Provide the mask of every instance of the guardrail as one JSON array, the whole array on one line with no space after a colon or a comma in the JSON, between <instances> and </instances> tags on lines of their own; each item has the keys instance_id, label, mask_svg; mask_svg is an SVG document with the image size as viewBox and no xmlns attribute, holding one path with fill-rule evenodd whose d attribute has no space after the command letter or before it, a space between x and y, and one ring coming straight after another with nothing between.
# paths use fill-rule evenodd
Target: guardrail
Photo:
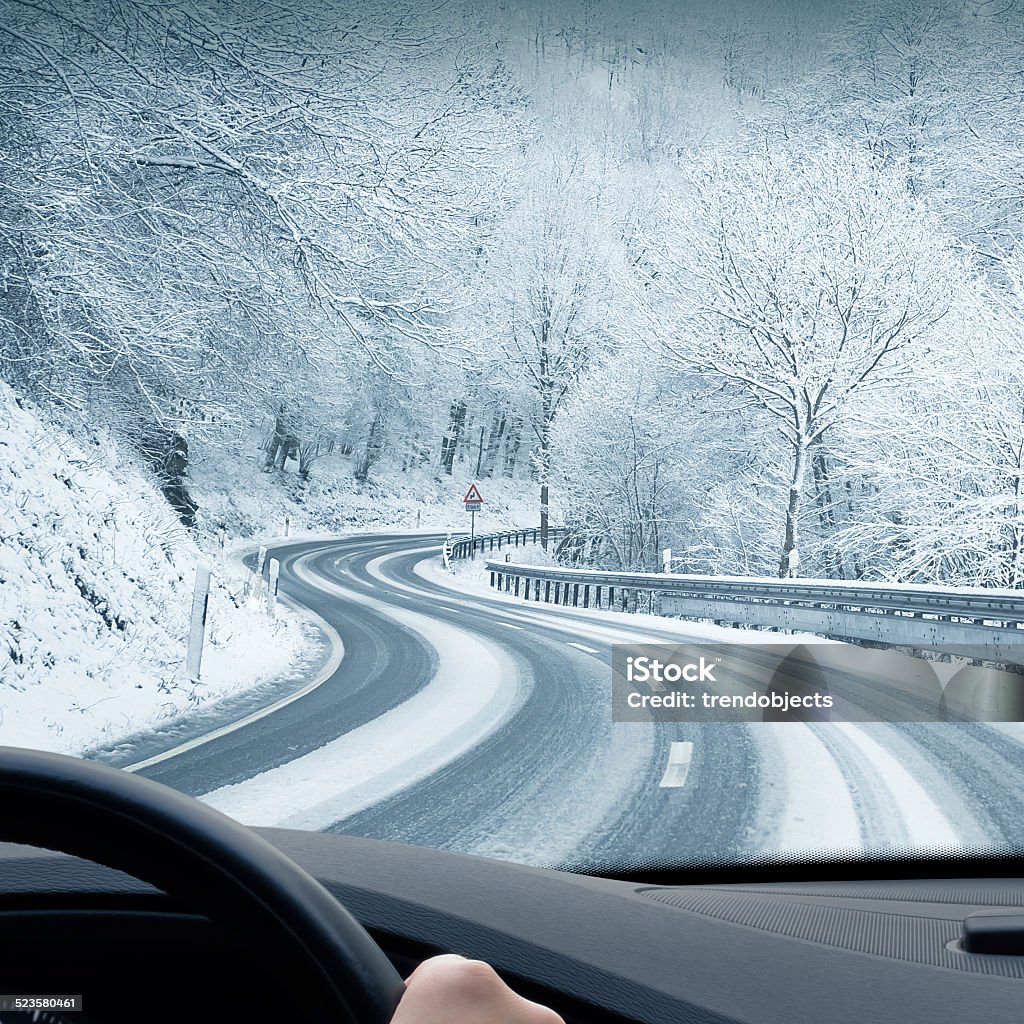
<instances>
[{"instance_id":1,"label":"guardrail","mask_svg":"<svg viewBox=\"0 0 1024 1024\"><path fill-rule=\"evenodd\" d=\"M525 599L575 607L653 613L731 625L811 632L839 638L932 650L971 648L977 658L1024 663L1024 591L977 589L851 582L703 576L552 568L507 562L487 561L492 586Z\"/></svg>"},{"instance_id":2,"label":"guardrail","mask_svg":"<svg viewBox=\"0 0 1024 1024\"><path fill-rule=\"evenodd\" d=\"M476 552L501 550L505 547L524 547L529 544L540 543L541 530L539 526L479 536L472 540L468 538L452 542L449 558L475 558ZM548 530L549 539L564 538L568 532L566 528L551 526Z\"/></svg>"}]
</instances>

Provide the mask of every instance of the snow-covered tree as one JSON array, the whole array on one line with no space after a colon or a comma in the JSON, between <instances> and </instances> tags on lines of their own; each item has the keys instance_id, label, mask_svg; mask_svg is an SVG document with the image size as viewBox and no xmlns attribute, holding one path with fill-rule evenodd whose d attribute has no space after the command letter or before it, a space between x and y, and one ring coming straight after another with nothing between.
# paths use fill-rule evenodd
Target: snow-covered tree
<instances>
[{"instance_id":1,"label":"snow-covered tree","mask_svg":"<svg viewBox=\"0 0 1024 1024\"><path fill-rule=\"evenodd\" d=\"M571 146L562 149L553 145L532 155L521 200L509 213L504 229L496 236L494 257L489 263L501 284L496 299L497 346L493 368L519 396L521 418L527 423L534 442L533 465L540 487L540 526L545 547L549 522L553 426L567 398L598 355L613 345L618 326L628 323L628 303L622 259L622 232L616 196L599 169L588 165L583 154Z\"/></svg>"},{"instance_id":2,"label":"snow-covered tree","mask_svg":"<svg viewBox=\"0 0 1024 1024\"><path fill-rule=\"evenodd\" d=\"M794 574L799 563L799 524L813 448L842 417L852 395L898 385L912 348L923 358L922 342L944 313L946 284L953 265L928 215L906 195L902 174L878 170L868 159L849 149L829 147L810 153L769 152L730 162L720 158L704 163L691 178L691 189L680 197L673 240L662 250L666 272L660 284L681 315L677 331L665 339L668 350L687 366L723 378L771 416L790 453L789 493L781 515L784 527L779 573Z\"/></svg>"},{"instance_id":3,"label":"snow-covered tree","mask_svg":"<svg viewBox=\"0 0 1024 1024\"><path fill-rule=\"evenodd\" d=\"M21 297L5 306L5 361L39 392L65 401L98 385L108 406L118 401L161 423L182 397L228 414L275 401L269 364L317 367L325 342L398 376L410 345L452 348L444 314L462 254L471 250L473 211L486 193L486 179L503 146L503 81L460 26L456 11L445 20L415 5L307 3L296 7L247 7L211 0L198 7L186 4L35 3L5 0L0 26L0 119L5 143L0 230L4 275Z\"/></svg>"},{"instance_id":4,"label":"snow-covered tree","mask_svg":"<svg viewBox=\"0 0 1024 1024\"><path fill-rule=\"evenodd\" d=\"M682 400L675 375L618 354L594 369L570 398L553 429L552 445L560 488L572 497L563 517L591 561L616 569L650 571L660 568L660 552L690 518L686 480L683 463L691 440L679 425Z\"/></svg>"},{"instance_id":5,"label":"snow-covered tree","mask_svg":"<svg viewBox=\"0 0 1024 1024\"><path fill-rule=\"evenodd\" d=\"M853 416L846 440L844 472L855 498L850 519L837 537L842 548L853 553L876 576L916 582L943 580L961 585L1024 586L1024 278L1020 259L1013 259L1005 269L1013 284L996 291L980 277L971 278L958 295L931 355L884 404L870 400Z\"/></svg>"}]
</instances>

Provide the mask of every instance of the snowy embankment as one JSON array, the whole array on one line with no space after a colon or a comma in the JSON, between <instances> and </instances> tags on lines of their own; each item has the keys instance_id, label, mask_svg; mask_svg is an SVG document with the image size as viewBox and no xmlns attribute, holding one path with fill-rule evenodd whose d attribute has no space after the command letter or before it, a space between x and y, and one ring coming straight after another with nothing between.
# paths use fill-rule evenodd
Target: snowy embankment
<instances>
[{"instance_id":1,"label":"snowy embankment","mask_svg":"<svg viewBox=\"0 0 1024 1024\"><path fill-rule=\"evenodd\" d=\"M119 456L113 443L83 429L77 437L45 420L0 382L0 496L4 520L0 532L0 743L75 753L167 720L283 672L302 652L309 640L302 621L285 611L272 622L243 601L244 580L238 568L215 556L205 555L178 520L145 472ZM197 685L187 678L184 667L195 567L200 560L211 562L213 571L202 679Z\"/></svg>"},{"instance_id":2,"label":"snowy embankment","mask_svg":"<svg viewBox=\"0 0 1024 1024\"><path fill-rule=\"evenodd\" d=\"M190 491L199 503L199 525L210 534L223 524L229 541L253 541L283 535L287 517L290 536L342 536L361 532L427 530L460 532L469 530L470 516L463 510L462 499L473 480L458 463L452 477L425 467L403 471L398 460L382 460L369 480L362 484L355 479L352 458L337 454L316 461L309 481L301 482L291 461L288 470L263 471L264 454L255 435L235 450L194 454L190 463ZM535 485L517 479L489 478L479 482L485 497L483 510L475 517L478 534L535 524L538 516Z\"/></svg>"}]
</instances>

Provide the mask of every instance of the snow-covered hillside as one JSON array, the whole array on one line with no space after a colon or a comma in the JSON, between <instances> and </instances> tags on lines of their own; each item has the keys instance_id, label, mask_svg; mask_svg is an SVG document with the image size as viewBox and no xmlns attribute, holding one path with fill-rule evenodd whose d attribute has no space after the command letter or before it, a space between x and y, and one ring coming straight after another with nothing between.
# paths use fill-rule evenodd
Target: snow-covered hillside
<instances>
[{"instance_id":1,"label":"snow-covered hillside","mask_svg":"<svg viewBox=\"0 0 1024 1024\"><path fill-rule=\"evenodd\" d=\"M391 529L469 530L469 516L462 508L462 499L473 479L457 461L450 476L434 468L403 471L384 462L365 484L355 481L351 459L338 454L318 461L307 484L300 482L291 462L287 471L262 472L264 457L255 436L235 450L214 449L209 455L197 449L190 462L189 489L199 505L197 519L200 530L212 537L222 524L230 540L276 536L283 531L286 517L292 532L336 534ZM529 481L496 477L478 481L485 499L482 511L476 515L476 530L481 533L537 524L538 514L536 486Z\"/></svg>"},{"instance_id":2,"label":"snow-covered hillside","mask_svg":"<svg viewBox=\"0 0 1024 1024\"><path fill-rule=\"evenodd\" d=\"M202 553L144 472L123 459L109 441L82 431L77 438L45 419L0 382L0 676L0 743L72 752L112 740L278 674L297 658L308 640L302 622L284 613L273 622L241 601L244 582L239 570L216 556ZM184 664L195 567L200 559L212 563L213 578L202 680L198 686L187 680Z\"/></svg>"}]
</instances>

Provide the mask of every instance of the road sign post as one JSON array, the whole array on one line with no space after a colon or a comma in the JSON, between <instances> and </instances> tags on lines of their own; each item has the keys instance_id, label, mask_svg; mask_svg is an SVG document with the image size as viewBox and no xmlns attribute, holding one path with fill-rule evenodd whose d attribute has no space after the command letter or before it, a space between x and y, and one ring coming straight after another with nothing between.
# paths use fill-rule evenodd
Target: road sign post
<instances>
[{"instance_id":1,"label":"road sign post","mask_svg":"<svg viewBox=\"0 0 1024 1024\"><path fill-rule=\"evenodd\" d=\"M475 516L477 512L481 511L484 499L475 481L471 485L463 499L464 509L471 514L471 540L470 552L471 558L475 558Z\"/></svg>"}]
</instances>

